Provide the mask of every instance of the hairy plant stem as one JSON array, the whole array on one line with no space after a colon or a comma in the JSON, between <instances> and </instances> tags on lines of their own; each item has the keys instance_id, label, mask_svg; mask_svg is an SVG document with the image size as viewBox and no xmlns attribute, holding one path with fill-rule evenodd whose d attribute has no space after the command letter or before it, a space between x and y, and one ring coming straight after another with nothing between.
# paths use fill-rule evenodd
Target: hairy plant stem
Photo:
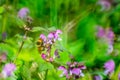
<instances>
[{"instance_id":1,"label":"hairy plant stem","mask_svg":"<svg viewBox=\"0 0 120 80\"><path fill-rule=\"evenodd\" d=\"M44 80L47 80L48 68L45 72L45 76Z\"/></svg>"},{"instance_id":2,"label":"hairy plant stem","mask_svg":"<svg viewBox=\"0 0 120 80\"><path fill-rule=\"evenodd\" d=\"M23 47L24 43L24 39L26 38L28 31L26 29L24 36L23 37L23 41L22 41L19 49L14 60L14 64L19 55Z\"/></svg>"}]
</instances>

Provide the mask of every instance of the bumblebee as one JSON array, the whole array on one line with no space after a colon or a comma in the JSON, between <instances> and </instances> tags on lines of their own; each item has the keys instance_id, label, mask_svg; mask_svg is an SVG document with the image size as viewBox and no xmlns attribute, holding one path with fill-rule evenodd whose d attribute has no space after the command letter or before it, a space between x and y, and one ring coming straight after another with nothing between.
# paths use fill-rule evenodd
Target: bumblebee
<instances>
[{"instance_id":1,"label":"bumblebee","mask_svg":"<svg viewBox=\"0 0 120 80\"><path fill-rule=\"evenodd\" d=\"M36 44L37 44L38 50L40 52L44 51L45 48L44 45L43 39L39 38Z\"/></svg>"}]
</instances>

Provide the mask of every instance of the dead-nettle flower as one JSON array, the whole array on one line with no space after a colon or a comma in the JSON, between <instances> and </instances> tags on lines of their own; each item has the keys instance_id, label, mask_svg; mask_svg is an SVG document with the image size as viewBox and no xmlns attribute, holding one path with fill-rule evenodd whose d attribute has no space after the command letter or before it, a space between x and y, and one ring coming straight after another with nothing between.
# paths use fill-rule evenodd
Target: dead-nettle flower
<instances>
[{"instance_id":1,"label":"dead-nettle flower","mask_svg":"<svg viewBox=\"0 0 120 80\"><path fill-rule=\"evenodd\" d=\"M101 78L103 77L99 75L95 75L93 78L93 80L104 80Z\"/></svg>"},{"instance_id":2,"label":"dead-nettle flower","mask_svg":"<svg viewBox=\"0 0 120 80\"><path fill-rule=\"evenodd\" d=\"M107 0L98 0L97 4L101 6L101 11L107 10L105 11L110 10L111 6L111 2Z\"/></svg>"},{"instance_id":3,"label":"dead-nettle flower","mask_svg":"<svg viewBox=\"0 0 120 80\"><path fill-rule=\"evenodd\" d=\"M97 36L99 38L103 38L107 40L108 44L113 44L114 38L115 34L114 36L114 33L111 28L107 28L105 29L99 26L98 25L98 29Z\"/></svg>"},{"instance_id":4,"label":"dead-nettle flower","mask_svg":"<svg viewBox=\"0 0 120 80\"><path fill-rule=\"evenodd\" d=\"M77 79L84 76L84 74L82 72L83 69L87 69L86 68L84 65L77 62L68 62L66 67L64 66L59 66L58 70L61 70L62 72L63 73L59 76L62 77L64 76L68 79Z\"/></svg>"},{"instance_id":5,"label":"dead-nettle flower","mask_svg":"<svg viewBox=\"0 0 120 80\"><path fill-rule=\"evenodd\" d=\"M21 8L18 13L18 17L23 20L31 24L33 20L32 17L29 16L29 12L30 12L28 8Z\"/></svg>"},{"instance_id":6,"label":"dead-nettle flower","mask_svg":"<svg viewBox=\"0 0 120 80\"><path fill-rule=\"evenodd\" d=\"M4 78L5 76L5 78L11 76L12 76L14 71L15 71L16 67L15 64L11 63L7 63L4 67L2 73Z\"/></svg>"},{"instance_id":7,"label":"dead-nettle flower","mask_svg":"<svg viewBox=\"0 0 120 80\"><path fill-rule=\"evenodd\" d=\"M105 29L99 26L98 27L97 37L105 40L108 44L108 53L111 53L113 50L114 36L115 38L114 31L113 33L112 29L108 28Z\"/></svg>"},{"instance_id":8,"label":"dead-nettle flower","mask_svg":"<svg viewBox=\"0 0 120 80\"><path fill-rule=\"evenodd\" d=\"M18 17L21 19L23 19L27 18L29 11L29 9L27 8L21 8L18 13Z\"/></svg>"},{"instance_id":9,"label":"dead-nettle flower","mask_svg":"<svg viewBox=\"0 0 120 80\"><path fill-rule=\"evenodd\" d=\"M59 34L62 34L62 31L61 30L57 30L48 34L48 43L49 43L51 44L57 40L61 40L61 37L60 39Z\"/></svg>"},{"instance_id":10,"label":"dead-nettle flower","mask_svg":"<svg viewBox=\"0 0 120 80\"><path fill-rule=\"evenodd\" d=\"M46 41L46 36L43 34L41 34L40 37L45 43Z\"/></svg>"},{"instance_id":11,"label":"dead-nettle flower","mask_svg":"<svg viewBox=\"0 0 120 80\"><path fill-rule=\"evenodd\" d=\"M107 74L105 75L110 74L114 72L115 64L113 60L110 60L108 61L104 64L105 72L103 73Z\"/></svg>"},{"instance_id":12,"label":"dead-nettle flower","mask_svg":"<svg viewBox=\"0 0 120 80\"><path fill-rule=\"evenodd\" d=\"M41 57L46 61L53 62L55 58L59 58L60 57L58 51L58 49L56 49L53 56L52 57L51 50L51 49L53 45L57 40L61 40L60 35L61 33L62 35L62 31L61 30L58 30L51 32L47 35L49 36L46 36L43 34L40 35L39 43L39 47L37 48L42 48L40 47L46 48L41 51L46 51L46 54L44 53L41 54Z\"/></svg>"}]
</instances>

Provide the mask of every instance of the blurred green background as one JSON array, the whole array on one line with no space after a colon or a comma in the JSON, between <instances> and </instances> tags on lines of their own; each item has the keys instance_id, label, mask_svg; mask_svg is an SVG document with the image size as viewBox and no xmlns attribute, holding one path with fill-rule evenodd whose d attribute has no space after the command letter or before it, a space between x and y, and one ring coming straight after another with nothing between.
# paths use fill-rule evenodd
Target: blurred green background
<instances>
[{"instance_id":1,"label":"blurred green background","mask_svg":"<svg viewBox=\"0 0 120 80\"><path fill-rule=\"evenodd\" d=\"M111 80L118 80L117 75L120 70L119 61L120 63L120 36L120 7L119 0L114 0L114 1L111 5L111 9L107 11L105 10L101 11L102 6L97 4L98 0L0 0L0 41L1 39L0 46L0 52L7 52L8 62L13 61L23 39L23 34L24 36L25 31L23 28L23 23L17 18L17 14L20 9L24 7L26 7L30 10L30 14L28 14L32 17L33 21L33 22L30 27L36 31L30 32L28 33L27 38L21 51L16 63L18 67L18 71L16 72L18 80L39 80L39 76L38 72L43 73L45 73L43 71L47 69L50 69L48 73L47 80L57 80L55 79L61 80L65 80L65 78L60 78L58 72L56 75L56 71L52 65L42 60L38 51L37 52L36 42L39 37L41 33L49 34L46 30L50 30L61 29L63 32L62 36L62 40L58 46L64 51L61 54L61 58L57 61L61 61L61 63L67 63L65 62L70 60L69 59L68 55L71 54L75 56L75 60L79 62L84 62L87 67L87 69L85 72L85 76L82 80L88 80L86 79L92 80L92 75L97 74L102 74L103 66L106 61L112 58L115 62L116 66L114 75ZM109 27L112 28L113 32L115 33L115 37L114 50L111 55L107 55L106 52L107 52L106 43L100 43L96 37L97 29L98 24L99 25L105 28ZM37 63L38 67L38 70L32 73L29 70L34 63ZM2 33L4 33L5 32L7 34L6 38L3 43L2 41Z\"/></svg>"}]
</instances>

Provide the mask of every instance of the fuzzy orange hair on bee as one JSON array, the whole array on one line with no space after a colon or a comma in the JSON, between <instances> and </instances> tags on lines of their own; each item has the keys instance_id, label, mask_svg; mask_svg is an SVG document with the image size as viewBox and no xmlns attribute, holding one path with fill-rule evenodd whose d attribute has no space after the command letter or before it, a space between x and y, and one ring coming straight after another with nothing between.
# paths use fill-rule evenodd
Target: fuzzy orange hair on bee
<instances>
[{"instance_id":1,"label":"fuzzy orange hair on bee","mask_svg":"<svg viewBox=\"0 0 120 80\"><path fill-rule=\"evenodd\" d=\"M45 49L43 43L44 45L43 39L39 38L36 43L37 45L38 51L41 52Z\"/></svg>"}]
</instances>

